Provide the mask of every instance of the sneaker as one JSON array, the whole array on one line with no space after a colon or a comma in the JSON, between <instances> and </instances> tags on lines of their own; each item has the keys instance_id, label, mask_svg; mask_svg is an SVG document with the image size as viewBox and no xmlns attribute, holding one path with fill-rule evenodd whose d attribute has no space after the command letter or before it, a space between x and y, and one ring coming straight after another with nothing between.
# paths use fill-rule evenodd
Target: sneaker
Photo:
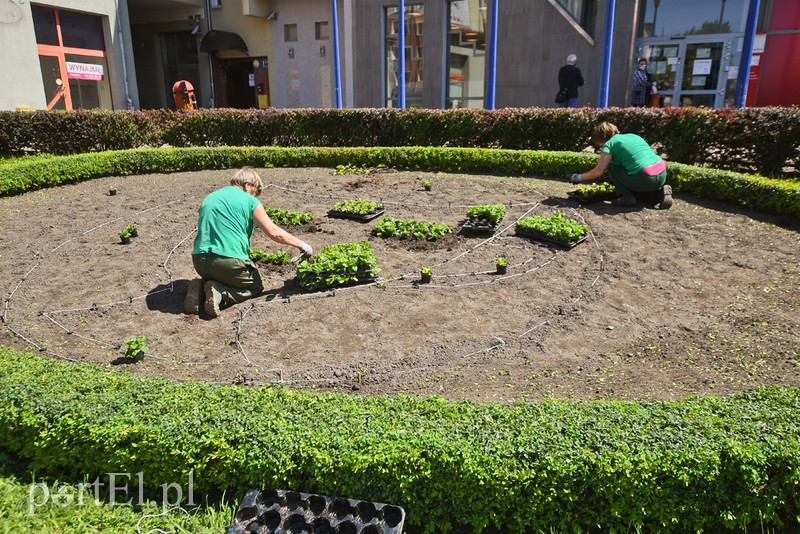
<instances>
[{"instance_id":1,"label":"sneaker","mask_svg":"<svg viewBox=\"0 0 800 534\"><path fill-rule=\"evenodd\" d=\"M207 314L217 318L220 314L220 307L222 296L214 281L209 281L205 283L205 296L204 309Z\"/></svg>"},{"instance_id":2,"label":"sneaker","mask_svg":"<svg viewBox=\"0 0 800 534\"><path fill-rule=\"evenodd\" d=\"M612 201L611 204L615 206L632 206L637 204L637 200L633 193L629 192L626 192Z\"/></svg>"},{"instance_id":3,"label":"sneaker","mask_svg":"<svg viewBox=\"0 0 800 534\"><path fill-rule=\"evenodd\" d=\"M659 209L665 210L670 208L673 203L671 186L665 184L662 189L662 197L659 203Z\"/></svg>"},{"instance_id":4,"label":"sneaker","mask_svg":"<svg viewBox=\"0 0 800 534\"><path fill-rule=\"evenodd\" d=\"M184 304L184 313L189 314L199 314L202 301L203 303L204 294L203 281L200 279L194 279L189 282L186 296Z\"/></svg>"}]
</instances>

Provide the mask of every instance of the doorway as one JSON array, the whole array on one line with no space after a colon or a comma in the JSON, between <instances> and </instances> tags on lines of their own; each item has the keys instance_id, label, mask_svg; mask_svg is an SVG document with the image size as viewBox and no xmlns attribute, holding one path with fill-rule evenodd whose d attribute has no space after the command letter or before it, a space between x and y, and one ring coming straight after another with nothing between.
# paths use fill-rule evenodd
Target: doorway
<instances>
[{"instance_id":1,"label":"doorway","mask_svg":"<svg viewBox=\"0 0 800 534\"><path fill-rule=\"evenodd\" d=\"M224 61L224 65L226 85L227 107L242 109L256 108L256 98L255 77L252 57L245 59L229 59Z\"/></svg>"},{"instance_id":2,"label":"doorway","mask_svg":"<svg viewBox=\"0 0 800 534\"><path fill-rule=\"evenodd\" d=\"M663 97L664 107L693 106L703 106L717 108L728 106L732 104L738 72L738 62L733 58L734 44L742 41L739 36L727 34L718 36L708 35L689 36L664 39L648 39L639 41L639 55L635 60L642 57L647 58L649 65L648 70L654 77L659 92Z\"/></svg>"}]
</instances>

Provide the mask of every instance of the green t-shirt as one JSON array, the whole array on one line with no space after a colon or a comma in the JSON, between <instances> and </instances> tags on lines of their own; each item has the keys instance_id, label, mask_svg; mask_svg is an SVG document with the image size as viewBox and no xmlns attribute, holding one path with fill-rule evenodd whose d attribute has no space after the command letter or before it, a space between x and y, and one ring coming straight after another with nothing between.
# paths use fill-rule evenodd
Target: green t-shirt
<instances>
[{"instance_id":1,"label":"green t-shirt","mask_svg":"<svg viewBox=\"0 0 800 534\"><path fill-rule=\"evenodd\" d=\"M253 196L234 186L226 186L208 195L200 205L197 231L192 254L214 253L220 256L245 260L249 260L250 242L254 227L253 212L259 204L258 200Z\"/></svg>"},{"instance_id":2,"label":"green t-shirt","mask_svg":"<svg viewBox=\"0 0 800 534\"><path fill-rule=\"evenodd\" d=\"M601 149L601 153L609 153L611 156L611 163L617 165L622 166L626 171L628 175L633 175L639 173L645 168L661 161L661 158L656 154L645 140L636 134L616 134L609 139Z\"/></svg>"}]
</instances>

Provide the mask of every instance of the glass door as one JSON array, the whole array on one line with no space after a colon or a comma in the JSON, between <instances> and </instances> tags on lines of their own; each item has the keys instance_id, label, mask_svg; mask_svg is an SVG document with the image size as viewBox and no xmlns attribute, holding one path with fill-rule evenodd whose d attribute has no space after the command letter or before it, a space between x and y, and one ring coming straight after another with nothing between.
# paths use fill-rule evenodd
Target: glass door
<instances>
[{"instance_id":1,"label":"glass door","mask_svg":"<svg viewBox=\"0 0 800 534\"><path fill-rule=\"evenodd\" d=\"M736 70L731 68L731 49L736 37L726 36L716 39L709 36L695 36L682 38L657 41L649 40L645 43L640 43L640 56L648 59L648 70L654 77L659 93L664 96L664 107L679 106L695 106L722 107L726 105L726 90L730 85L729 80L732 76L735 83Z\"/></svg>"}]
</instances>

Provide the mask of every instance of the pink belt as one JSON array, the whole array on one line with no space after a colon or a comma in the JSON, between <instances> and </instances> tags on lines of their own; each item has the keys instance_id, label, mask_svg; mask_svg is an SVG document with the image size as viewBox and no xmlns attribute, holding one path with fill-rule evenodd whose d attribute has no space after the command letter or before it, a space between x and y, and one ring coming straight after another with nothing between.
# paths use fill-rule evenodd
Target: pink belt
<instances>
[{"instance_id":1,"label":"pink belt","mask_svg":"<svg viewBox=\"0 0 800 534\"><path fill-rule=\"evenodd\" d=\"M661 159L660 161L649 166L644 168L642 172L650 176L655 176L663 172L666 168L665 162Z\"/></svg>"}]
</instances>

